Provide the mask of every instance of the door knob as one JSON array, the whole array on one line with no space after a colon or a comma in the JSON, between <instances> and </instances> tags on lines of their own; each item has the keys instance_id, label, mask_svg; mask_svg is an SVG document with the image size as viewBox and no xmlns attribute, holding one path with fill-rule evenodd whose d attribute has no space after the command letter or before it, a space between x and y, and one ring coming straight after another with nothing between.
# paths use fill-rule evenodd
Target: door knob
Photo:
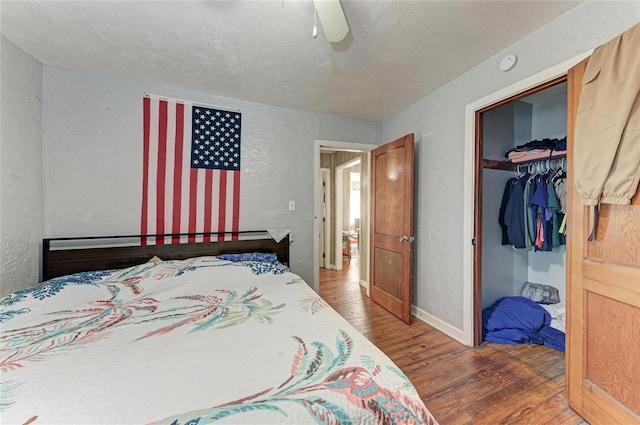
<instances>
[{"instance_id":1,"label":"door knob","mask_svg":"<svg viewBox=\"0 0 640 425\"><path fill-rule=\"evenodd\" d=\"M409 236L403 235L404 236L400 236L399 240L402 242L413 242L415 238L413 236Z\"/></svg>"}]
</instances>

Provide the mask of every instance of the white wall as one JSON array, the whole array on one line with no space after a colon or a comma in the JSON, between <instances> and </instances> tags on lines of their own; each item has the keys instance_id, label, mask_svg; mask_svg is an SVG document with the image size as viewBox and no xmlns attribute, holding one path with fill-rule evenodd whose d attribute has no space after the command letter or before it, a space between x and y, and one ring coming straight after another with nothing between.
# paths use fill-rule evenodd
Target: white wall
<instances>
[{"instance_id":1,"label":"white wall","mask_svg":"<svg viewBox=\"0 0 640 425\"><path fill-rule=\"evenodd\" d=\"M504 296L514 295L513 288L515 282L526 278L526 253L522 260L523 254L509 245L502 245L502 231L499 224L499 213L506 182L517 174L502 170L483 169L482 271L482 307L486 308ZM516 109L517 103L510 103L486 112L483 117L483 158L490 159L503 159L505 153L514 147L516 123L521 123L525 120L517 120Z\"/></svg>"},{"instance_id":2,"label":"white wall","mask_svg":"<svg viewBox=\"0 0 640 425\"><path fill-rule=\"evenodd\" d=\"M0 35L1 62L0 185L0 296L34 285L39 281L40 245L43 233L42 204L43 191L42 156L42 67L38 61L21 50L7 39Z\"/></svg>"},{"instance_id":3,"label":"white wall","mask_svg":"<svg viewBox=\"0 0 640 425\"><path fill-rule=\"evenodd\" d=\"M531 140L539 140L545 138L562 138L566 136L567 130L566 124L567 122L567 104L566 93L559 93L558 95L540 102L534 103L532 109Z\"/></svg>"},{"instance_id":4,"label":"white wall","mask_svg":"<svg viewBox=\"0 0 640 425\"><path fill-rule=\"evenodd\" d=\"M443 322L462 332L465 313L463 305L463 244L470 244L472 235L463 235L465 119L465 105L604 43L640 20L640 2L586 2L570 11L422 99L410 107L383 123L383 141L389 141L411 132L415 133L419 147L416 151L417 173L420 179L416 186L418 191L415 207L415 225L416 239L415 304L438 321ZM509 52L518 55L518 64L510 71L505 73L498 70L499 61Z\"/></svg>"},{"instance_id":5,"label":"white wall","mask_svg":"<svg viewBox=\"0 0 640 425\"><path fill-rule=\"evenodd\" d=\"M224 98L77 71L45 66L43 76L44 167L45 171L45 235L49 237L95 235L139 234L142 177L142 98L145 92L242 110L241 197L240 229L292 228L294 240L291 250L291 268L311 284L313 280L313 219L314 215L313 148L315 139L381 144L381 124L348 118L310 113ZM288 211L288 200L296 200L296 211Z\"/></svg>"}]
</instances>

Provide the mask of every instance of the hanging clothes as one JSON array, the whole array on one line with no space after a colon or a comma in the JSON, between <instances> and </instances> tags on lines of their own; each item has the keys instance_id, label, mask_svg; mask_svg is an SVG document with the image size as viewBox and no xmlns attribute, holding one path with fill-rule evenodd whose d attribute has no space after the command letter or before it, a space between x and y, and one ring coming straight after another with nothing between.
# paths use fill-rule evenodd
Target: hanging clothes
<instances>
[{"instance_id":1,"label":"hanging clothes","mask_svg":"<svg viewBox=\"0 0 640 425\"><path fill-rule=\"evenodd\" d=\"M554 186L552 179L551 181L552 176L547 176L547 186L548 198L547 207L549 218L547 222L547 231L551 245L550 249L559 247L560 243L559 232L560 222L558 215L559 206Z\"/></svg>"},{"instance_id":2,"label":"hanging clothes","mask_svg":"<svg viewBox=\"0 0 640 425\"><path fill-rule=\"evenodd\" d=\"M561 169L552 179L558 203L558 208L557 217L560 224L558 230L558 234L560 245L566 244L566 225L567 203L567 194L566 173Z\"/></svg>"},{"instance_id":3,"label":"hanging clothes","mask_svg":"<svg viewBox=\"0 0 640 425\"><path fill-rule=\"evenodd\" d=\"M499 213L499 224L501 228L502 236L502 245L508 245L510 244L508 232L508 227L505 221L505 214L506 208L510 198L513 187L517 180L516 178L510 178L507 182L504 189L500 208Z\"/></svg>"},{"instance_id":4,"label":"hanging clothes","mask_svg":"<svg viewBox=\"0 0 640 425\"><path fill-rule=\"evenodd\" d=\"M640 23L595 50L588 63L584 75L576 121L574 154L575 158L575 180L577 189L583 204L597 206L600 202L612 204L627 205L636 192L640 178L640 56Z\"/></svg>"},{"instance_id":5,"label":"hanging clothes","mask_svg":"<svg viewBox=\"0 0 640 425\"><path fill-rule=\"evenodd\" d=\"M525 229L525 247L527 250L531 250L535 242L535 234L534 227L535 215L532 211L530 204L531 197L533 193L532 190L532 183L535 179L535 175L530 175L527 179L524 190L524 194L523 199L524 207L525 215L524 213Z\"/></svg>"},{"instance_id":6,"label":"hanging clothes","mask_svg":"<svg viewBox=\"0 0 640 425\"><path fill-rule=\"evenodd\" d=\"M559 205L559 212L562 214L566 214L567 210L567 195L566 178L559 177L554 180L554 187L558 201Z\"/></svg>"},{"instance_id":7,"label":"hanging clothes","mask_svg":"<svg viewBox=\"0 0 640 425\"><path fill-rule=\"evenodd\" d=\"M566 175L562 168L555 171L549 168L548 162L545 169L536 173L527 173L517 178L510 178L506 183L503 193L498 219L502 234L502 245L512 245L516 248L523 248L536 251L550 251L566 243L566 238L562 231L565 215L562 210L566 211ZM545 163L539 162L534 167L544 167Z\"/></svg>"},{"instance_id":8,"label":"hanging clothes","mask_svg":"<svg viewBox=\"0 0 640 425\"><path fill-rule=\"evenodd\" d=\"M516 248L525 248L525 228L524 217L525 211L523 199L524 195L524 188L528 175L522 177L509 179L507 183L510 188L503 215L501 219L505 224L507 230L508 242Z\"/></svg>"},{"instance_id":9,"label":"hanging clothes","mask_svg":"<svg viewBox=\"0 0 640 425\"><path fill-rule=\"evenodd\" d=\"M535 213L534 222L536 236L534 245L536 250L542 250L547 247L546 232L546 223L547 219L546 215L548 203L548 190L546 182L546 177L543 175L537 175L535 179L536 186L530 201L530 206Z\"/></svg>"}]
</instances>

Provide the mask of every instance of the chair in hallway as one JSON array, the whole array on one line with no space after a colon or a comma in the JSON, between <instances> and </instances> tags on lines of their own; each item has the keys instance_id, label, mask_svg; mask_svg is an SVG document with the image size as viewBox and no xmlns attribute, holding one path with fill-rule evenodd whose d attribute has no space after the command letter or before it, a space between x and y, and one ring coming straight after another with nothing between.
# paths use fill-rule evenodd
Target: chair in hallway
<instances>
[{"instance_id":1,"label":"chair in hallway","mask_svg":"<svg viewBox=\"0 0 640 425\"><path fill-rule=\"evenodd\" d=\"M351 239L348 233L343 232L342 239L342 255L343 257L347 256L347 263L349 264L351 260Z\"/></svg>"}]
</instances>

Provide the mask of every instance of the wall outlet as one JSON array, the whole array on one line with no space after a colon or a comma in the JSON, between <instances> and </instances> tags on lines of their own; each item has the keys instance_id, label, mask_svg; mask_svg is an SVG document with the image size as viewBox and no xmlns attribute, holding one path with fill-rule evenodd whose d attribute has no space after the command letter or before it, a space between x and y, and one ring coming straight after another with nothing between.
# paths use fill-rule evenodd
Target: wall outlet
<instances>
[{"instance_id":1,"label":"wall outlet","mask_svg":"<svg viewBox=\"0 0 640 425\"><path fill-rule=\"evenodd\" d=\"M291 200L290 202L289 200L289 211L295 211L295 201Z\"/></svg>"}]
</instances>

